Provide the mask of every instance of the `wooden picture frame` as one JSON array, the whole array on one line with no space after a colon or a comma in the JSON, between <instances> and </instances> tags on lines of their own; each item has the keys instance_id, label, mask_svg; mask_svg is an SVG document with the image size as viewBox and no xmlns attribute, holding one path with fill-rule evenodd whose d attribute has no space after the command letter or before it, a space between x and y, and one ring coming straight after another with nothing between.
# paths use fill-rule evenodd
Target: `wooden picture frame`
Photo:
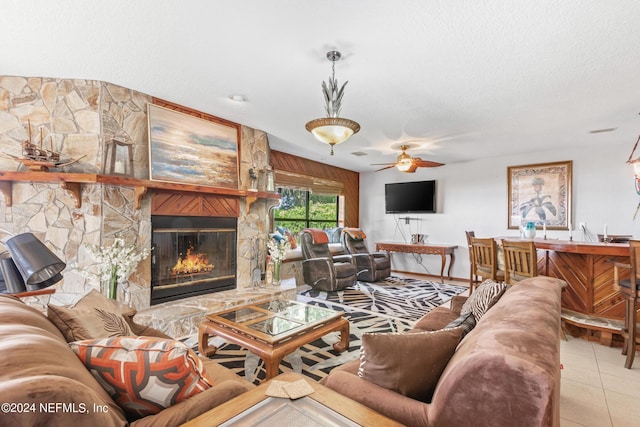
<instances>
[{"instance_id":1,"label":"wooden picture frame","mask_svg":"<svg viewBox=\"0 0 640 427\"><path fill-rule=\"evenodd\" d=\"M211 121L149 103L147 107L148 119L149 151L149 176L151 180L177 183L238 189L239 175L239 126L231 123Z\"/></svg>"},{"instance_id":2,"label":"wooden picture frame","mask_svg":"<svg viewBox=\"0 0 640 427\"><path fill-rule=\"evenodd\" d=\"M508 166L507 171L508 193L508 229L516 229L528 222L534 222L537 228L542 228L545 224L547 229L568 230L571 221L572 177L572 161L557 162L515 166Z\"/></svg>"}]
</instances>

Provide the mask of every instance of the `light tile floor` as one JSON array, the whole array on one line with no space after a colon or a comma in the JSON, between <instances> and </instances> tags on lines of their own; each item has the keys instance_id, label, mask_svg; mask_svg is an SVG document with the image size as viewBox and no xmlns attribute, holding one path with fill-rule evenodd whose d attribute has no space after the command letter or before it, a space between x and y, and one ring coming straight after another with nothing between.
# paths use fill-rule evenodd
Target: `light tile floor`
<instances>
[{"instance_id":1,"label":"light tile floor","mask_svg":"<svg viewBox=\"0 0 640 427\"><path fill-rule=\"evenodd\" d=\"M560 407L561 427L583 426L606 427L640 426L640 355L637 353L632 369L624 368L625 357L621 353L621 349L607 347L597 343L568 336L568 341L561 341L561 361L563 368L561 372L561 390Z\"/></svg>"}]
</instances>

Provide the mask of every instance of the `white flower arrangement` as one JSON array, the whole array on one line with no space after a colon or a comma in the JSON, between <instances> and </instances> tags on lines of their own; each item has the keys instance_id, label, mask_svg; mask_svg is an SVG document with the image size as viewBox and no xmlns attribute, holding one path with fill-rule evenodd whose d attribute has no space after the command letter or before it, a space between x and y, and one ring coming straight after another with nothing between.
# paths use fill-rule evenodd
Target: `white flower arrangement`
<instances>
[{"instance_id":1,"label":"white flower arrangement","mask_svg":"<svg viewBox=\"0 0 640 427\"><path fill-rule=\"evenodd\" d=\"M273 261L276 265L280 264L282 261L286 259L286 253L291 249L291 245L286 237L282 238L278 241L272 237L267 242L267 248L270 256Z\"/></svg>"},{"instance_id":2,"label":"white flower arrangement","mask_svg":"<svg viewBox=\"0 0 640 427\"><path fill-rule=\"evenodd\" d=\"M85 276L92 278L101 282L105 281L109 283L109 297L115 299L117 286L127 280L130 275L135 271L140 261L148 257L150 250L146 248L140 250L134 245L127 247L123 239L118 237L114 241L111 246L102 247L98 247L94 245L87 246L87 250L92 257L98 264L98 273L94 274L84 272Z\"/></svg>"}]
</instances>

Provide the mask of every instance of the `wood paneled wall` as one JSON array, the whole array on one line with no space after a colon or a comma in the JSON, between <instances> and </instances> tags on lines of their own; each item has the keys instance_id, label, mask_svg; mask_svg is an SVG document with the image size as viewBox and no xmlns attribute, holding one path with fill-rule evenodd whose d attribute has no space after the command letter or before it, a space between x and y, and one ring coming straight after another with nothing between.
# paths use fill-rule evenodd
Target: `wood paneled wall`
<instances>
[{"instance_id":1,"label":"wood paneled wall","mask_svg":"<svg viewBox=\"0 0 640 427\"><path fill-rule=\"evenodd\" d=\"M270 152L271 160L271 164L275 170L287 171L342 182L344 185L345 213L345 226L350 227L359 227L359 173L300 157L273 150Z\"/></svg>"}]
</instances>

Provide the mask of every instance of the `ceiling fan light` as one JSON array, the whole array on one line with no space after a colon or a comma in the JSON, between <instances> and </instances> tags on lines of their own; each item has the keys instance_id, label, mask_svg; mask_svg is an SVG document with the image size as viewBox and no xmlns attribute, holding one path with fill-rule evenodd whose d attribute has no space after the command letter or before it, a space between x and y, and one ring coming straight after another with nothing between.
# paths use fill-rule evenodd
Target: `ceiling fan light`
<instances>
[{"instance_id":1,"label":"ceiling fan light","mask_svg":"<svg viewBox=\"0 0 640 427\"><path fill-rule=\"evenodd\" d=\"M396 168L402 172L412 172L416 170L411 171L413 164L412 158L411 160L410 156L409 158L404 158L400 160L396 163Z\"/></svg>"}]
</instances>

